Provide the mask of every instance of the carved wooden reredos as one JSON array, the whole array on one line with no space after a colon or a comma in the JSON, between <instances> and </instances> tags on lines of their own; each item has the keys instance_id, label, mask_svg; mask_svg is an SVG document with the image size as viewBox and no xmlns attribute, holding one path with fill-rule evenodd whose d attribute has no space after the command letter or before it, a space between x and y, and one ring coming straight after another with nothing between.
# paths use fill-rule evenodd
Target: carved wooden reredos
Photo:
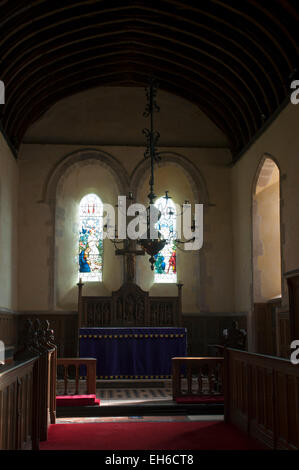
<instances>
[{"instance_id":1,"label":"carved wooden reredos","mask_svg":"<svg viewBox=\"0 0 299 470\"><path fill-rule=\"evenodd\" d=\"M178 296L174 297L150 297L148 292L142 290L139 286L132 282L125 282L119 290L112 292L112 296L82 296L83 283L78 283L79 294L78 303L79 327L109 327L113 326L117 327L148 326L181 326L181 293L182 285L178 284Z\"/></svg>"}]
</instances>

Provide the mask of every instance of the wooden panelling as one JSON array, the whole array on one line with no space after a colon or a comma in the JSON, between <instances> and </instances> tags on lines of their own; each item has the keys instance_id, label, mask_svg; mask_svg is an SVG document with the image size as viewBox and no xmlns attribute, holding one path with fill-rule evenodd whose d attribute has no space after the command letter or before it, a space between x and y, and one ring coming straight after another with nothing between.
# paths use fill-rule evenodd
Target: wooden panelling
<instances>
[{"instance_id":1,"label":"wooden panelling","mask_svg":"<svg viewBox=\"0 0 299 470\"><path fill-rule=\"evenodd\" d=\"M28 312L20 314L19 327L19 335L24 327L25 320L29 318L33 319L37 318L41 320L46 318L50 322L50 327L54 332L55 341L57 348L58 357L73 357L77 355L78 324L78 316L76 312L65 312L49 313L39 312L27 313Z\"/></svg>"},{"instance_id":2,"label":"wooden panelling","mask_svg":"<svg viewBox=\"0 0 299 470\"><path fill-rule=\"evenodd\" d=\"M251 436L257 439L267 447L274 449L299 449L299 367L284 359L239 351L231 349L225 349L225 418L227 422L231 422L247 432Z\"/></svg>"},{"instance_id":3,"label":"wooden panelling","mask_svg":"<svg viewBox=\"0 0 299 470\"><path fill-rule=\"evenodd\" d=\"M290 345L291 341L290 336L290 329L289 312L278 312L276 315L276 327L277 349L277 355L284 358L290 358L291 352Z\"/></svg>"},{"instance_id":4,"label":"wooden panelling","mask_svg":"<svg viewBox=\"0 0 299 470\"><path fill-rule=\"evenodd\" d=\"M45 321L41 322L38 320L34 322L27 321L20 339L21 343L14 357L14 362L8 365L0 366L0 450L11 450L28 449L39 450L39 441L47 439L48 424L55 423L56 415L56 379L57 359L56 348L54 343L53 332L49 327L49 323Z\"/></svg>"},{"instance_id":5,"label":"wooden panelling","mask_svg":"<svg viewBox=\"0 0 299 470\"><path fill-rule=\"evenodd\" d=\"M84 283L78 282L78 299L79 327L127 327L134 326L138 327L180 326L181 324L181 287L178 288L178 296L168 297L150 297L148 292L141 289L138 285L133 282L125 282L118 291L113 291L110 297L104 296L82 296Z\"/></svg>"},{"instance_id":6,"label":"wooden panelling","mask_svg":"<svg viewBox=\"0 0 299 470\"><path fill-rule=\"evenodd\" d=\"M255 350L257 353L271 355L276 355L276 347L275 314L275 304L267 302L269 303L254 303L253 320L253 331L255 346Z\"/></svg>"},{"instance_id":7,"label":"wooden panelling","mask_svg":"<svg viewBox=\"0 0 299 470\"><path fill-rule=\"evenodd\" d=\"M233 321L238 321L239 327L247 330L247 319L246 315L235 315L235 316L224 314L218 315L212 314L188 315L182 315L182 326L187 328L188 336L188 356L205 356L210 355L209 344L217 344L223 340L222 334L223 330L232 326ZM73 357L77 356L78 320L78 316L76 312L60 312L51 313L37 312L29 313L25 312L20 315L19 332L23 327L26 318L37 318L41 319L46 318L50 321L50 326L54 331L55 340L58 350L58 357Z\"/></svg>"},{"instance_id":8,"label":"wooden panelling","mask_svg":"<svg viewBox=\"0 0 299 470\"><path fill-rule=\"evenodd\" d=\"M290 313L289 311L290 323L290 336L291 340L295 340L299 339L299 270L295 270L284 274L287 280L289 296L289 307Z\"/></svg>"},{"instance_id":9,"label":"wooden panelling","mask_svg":"<svg viewBox=\"0 0 299 470\"><path fill-rule=\"evenodd\" d=\"M32 444L32 414L33 392L33 382L34 366L36 362L36 357L25 362L21 365L17 365L6 371L0 372L0 450L10 450L31 448Z\"/></svg>"},{"instance_id":10,"label":"wooden panelling","mask_svg":"<svg viewBox=\"0 0 299 470\"><path fill-rule=\"evenodd\" d=\"M188 356L207 356L212 354L208 345L217 344L222 344L223 340L223 330L232 326L233 321L237 321L239 325L239 328L247 330L247 315L229 315L224 313L218 315L206 313L206 314L193 315L183 314L182 317L182 326L187 328L188 336Z\"/></svg>"},{"instance_id":11,"label":"wooden panelling","mask_svg":"<svg viewBox=\"0 0 299 470\"><path fill-rule=\"evenodd\" d=\"M232 326L232 321L238 321L239 327L247 330L247 319L246 315L235 315L235 316L224 314L219 315L211 314L199 315L182 315L182 326L187 328L188 336L188 356L205 356L210 355L209 344L217 344L223 339L222 334L223 330ZM78 316L76 312L63 312L48 313L46 314L42 312L24 313L20 316L20 321L19 330L20 332L26 318L37 318L41 319L46 317L50 321L50 326L54 331L55 340L58 350L58 357L75 357L77 353L78 323Z\"/></svg>"},{"instance_id":12,"label":"wooden panelling","mask_svg":"<svg viewBox=\"0 0 299 470\"><path fill-rule=\"evenodd\" d=\"M4 342L6 346L12 346L16 345L17 341L17 334L18 328L17 329L18 318L18 314L2 311L0 309L0 339Z\"/></svg>"}]
</instances>

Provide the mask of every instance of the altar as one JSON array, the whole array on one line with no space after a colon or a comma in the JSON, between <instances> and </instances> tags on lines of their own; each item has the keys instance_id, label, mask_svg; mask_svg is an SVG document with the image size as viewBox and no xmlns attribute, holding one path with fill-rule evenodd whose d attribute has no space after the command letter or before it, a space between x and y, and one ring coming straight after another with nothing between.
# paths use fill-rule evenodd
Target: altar
<instances>
[{"instance_id":1,"label":"altar","mask_svg":"<svg viewBox=\"0 0 299 470\"><path fill-rule=\"evenodd\" d=\"M97 359L97 379L163 379L171 377L171 357L181 357L187 355L187 332L186 328L174 327L132 327L128 328L124 327L113 327L105 328L99 327L91 328L79 328L79 357L92 357ZM85 375L83 370L80 374Z\"/></svg>"}]
</instances>

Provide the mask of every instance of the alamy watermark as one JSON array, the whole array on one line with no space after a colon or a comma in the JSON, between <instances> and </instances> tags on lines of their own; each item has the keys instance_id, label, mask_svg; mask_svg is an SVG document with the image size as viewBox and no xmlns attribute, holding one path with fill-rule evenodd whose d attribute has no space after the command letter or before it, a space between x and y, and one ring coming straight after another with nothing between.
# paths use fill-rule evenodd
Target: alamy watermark
<instances>
[{"instance_id":1,"label":"alamy watermark","mask_svg":"<svg viewBox=\"0 0 299 470\"><path fill-rule=\"evenodd\" d=\"M4 342L0 340L0 365L4 365L5 363L5 346Z\"/></svg>"},{"instance_id":2,"label":"alamy watermark","mask_svg":"<svg viewBox=\"0 0 299 470\"><path fill-rule=\"evenodd\" d=\"M4 82L0 80L0 105L5 104L5 87Z\"/></svg>"},{"instance_id":3,"label":"alamy watermark","mask_svg":"<svg viewBox=\"0 0 299 470\"><path fill-rule=\"evenodd\" d=\"M299 340L293 340L290 346L290 349L295 349L292 353L290 357L290 360L292 364L297 365L299 364Z\"/></svg>"},{"instance_id":4,"label":"alamy watermark","mask_svg":"<svg viewBox=\"0 0 299 470\"><path fill-rule=\"evenodd\" d=\"M290 100L292 104L297 105L299 102L299 80L293 80L291 83L290 88L295 91L293 91L290 96Z\"/></svg>"},{"instance_id":5,"label":"alamy watermark","mask_svg":"<svg viewBox=\"0 0 299 470\"><path fill-rule=\"evenodd\" d=\"M126 196L118 196L118 212L117 239L124 239L128 238L132 240L153 239L159 239L159 218L160 212L154 204L150 204L148 209L142 204L138 203L134 203L126 208ZM203 245L203 204L195 204L194 209L193 221L191 211L191 203L181 205L174 204L173 212L176 220L175 227L174 239L182 239L182 234L186 241L184 245L184 250L199 250ZM112 205L103 203L103 225L106 229L103 234L103 239L107 238L114 239L116 236L115 209ZM127 216L131 219L127 225Z\"/></svg>"}]
</instances>

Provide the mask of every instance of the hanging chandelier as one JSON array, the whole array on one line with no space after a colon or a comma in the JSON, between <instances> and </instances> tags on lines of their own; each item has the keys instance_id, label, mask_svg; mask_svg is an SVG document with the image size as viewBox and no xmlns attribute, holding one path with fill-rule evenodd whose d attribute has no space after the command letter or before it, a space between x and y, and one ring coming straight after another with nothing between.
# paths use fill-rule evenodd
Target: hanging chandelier
<instances>
[{"instance_id":1,"label":"hanging chandelier","mask_svg":"<svg viewBox=\"0 0 299 470\"><path fill-rule=\"evenodd\" d=\"M149 195L148 193L149 205L147 208L147 230L146 237L138 240L138 242L146 253L150 256L149 261L151 265L151 269L154 270L155 261L158 254L164 248L166 244L175 241L177 248L180 245L194 241L194 237L188 240L183 241L178 239L174 231L169 239L165 239L160 230L156 231L157 237L153 238L151 235L154 223L153 219L159 227L159 220L161 217L161 211L157 208L155 208L154 204L156 197L154 190L154 165L161 160L160 154L157 150L158 141L160 136L159 132L154 130L154 113L161 111L156 101L158 85L156 80L152 78L150 82L149 86L146 90L147 104L143 116L150 119L150 128L142 129L147 141L144 155L145 159L150 159L150 164ZM168 202L171 198L166 190L163 198L165 201L162 214L166 213L170 216L181 216L184 211L179 214L173 212L172 208L168 206ZM195 220L193 219L191 230L195 231ZM185 204L189 204L189 201L185 201ZM156 210L156 214L152 213Z\"/></svg>"},{"instance_id":2,"label":"hanging chandelier","mask_svg":"<svg viewBox=\"0 0 299 470\"><path fill-rule=\"evenodd\" d=\"M159 204L159 209L155 205L156 196L154 190L154 165L162 159L157 149L160 133L154 129L154 114L160 111L156 101L158 85L156 80L152 78L146 91L147 102L143 116L150 119L150 126L142 131L146 138L146 148L144 152L144 158L150 160L150 169L149 190L148 197L149 203L146 209L146 229L142 236L136 240L141 249L136 249L133 241L129 239L118 239L116 234L118 230L114 225L115 237L109 239L115 245L115 254L120 255L141 255L148 254L151 270L154 270L157 256L167 244L175 242L175 246L180 249L180 245L194 241L194 237L184 241L178 239L176 231L172 231L166 238L159 229L161 226L160 219L163 214L163 224L167 218L180 217L184 212L184 205L189 204L189 201L185 200L184 204L181 204L182 211L178 214L170 203L171 197L166 189L163 199L163 204ZM129 191L129 195L125 198L132 204L134 200L133 193ZM191 231L196 229L194 217L191 226ZM121 212L123 207L116 205ZM104 227L109 228L109 221ZM126 212L126 208L124 208L124 213Z\"/></svg>"},{"instance_id":3,"label":"hanging chandelier","mask_svg":"<svg viewBox=\"0 0 299 470\"><path fill-rule=\"evenodd\" d=\"M150 128L143 129L143 133L147 140L146 150L145 150L144 155L145 159L150 159L150 164L151 172L149 182L150 191L148 195L149 205L147 208L147 229L146 238L142 238L138 242L142 247L146 253L150 256L149 261L151 264L151 269L154 270L155 257L164 247L167 242L163 237L160 231L157 232L158 238L151 238L151 211L155 210L154 207L154 202L156 198L154 191L154 163L161 160L160 154L157 150L157 146L160 135L157 131L154 130L154 113L160 110L156 102L156 96L158 87L156 81L152 79L149 86L146 91L147 103L143 116L147 118L150 117ZM155 219L159 220L161 216L161 212L156 208L157 213Z\"/></svg>"}]
</instances>

